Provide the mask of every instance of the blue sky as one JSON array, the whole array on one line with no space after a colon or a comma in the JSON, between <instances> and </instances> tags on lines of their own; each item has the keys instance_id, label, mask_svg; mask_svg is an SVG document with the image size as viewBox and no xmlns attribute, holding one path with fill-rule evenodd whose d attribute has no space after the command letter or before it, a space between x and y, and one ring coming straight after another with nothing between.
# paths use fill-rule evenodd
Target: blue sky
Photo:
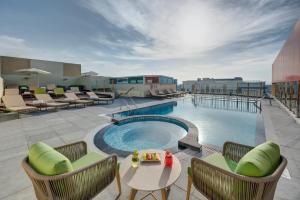
<instances>
[{"instance_id":1,"label":"blue sky","mask_svg":"<svg viewBox=\"0 0 300 200\"><path fill-rule=\"evenodd\" d=\"M214 78L241 76L245 79L271 81L271 65L276 56L300 15L300 0L212 0L208 1L192 0L150 0L52 0L0 0L0 55L14 56L50 60L81 63L84 71L95 71L104 76L121 76L145 74L162 74L177 77L180 81L205 77L216 77Z\"/></svg>"}]
</instances>

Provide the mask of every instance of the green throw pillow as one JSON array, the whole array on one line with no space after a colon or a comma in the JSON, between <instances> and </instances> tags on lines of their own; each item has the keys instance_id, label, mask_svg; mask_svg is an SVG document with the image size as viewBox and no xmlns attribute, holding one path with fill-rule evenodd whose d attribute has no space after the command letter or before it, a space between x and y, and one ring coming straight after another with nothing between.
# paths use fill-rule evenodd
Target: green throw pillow
<instances>
[{"instance_id":1,"label":"green throw pillow","mask_svg":"<svg viewBox=\"0 0 300 200\"><path fill-rule=\"evenodd\" d=\"M41 174L50 176L57 175L69 172L71 172L73 169L72 165L69 159L62 154L55 150L51 147L44 143L40 142L38 142L30 147L28 156L29 158L29 163L37 172Z\"/></svg>"},{"instance_id":2,"label":"green throw pillow","mask_svg":"<svg viewBox=\"0 0 300 200\"><path fill-rule=\"evenodd\" d=\"M278 145L272 142L266 142L264 143L259 145L250 151L242 157L237 166L235 170L236 173L242 175L256 177L261 177L266 176L271 174L275 171L278 166L280 162L280 150Z\"/></svg>"}]
</instances>

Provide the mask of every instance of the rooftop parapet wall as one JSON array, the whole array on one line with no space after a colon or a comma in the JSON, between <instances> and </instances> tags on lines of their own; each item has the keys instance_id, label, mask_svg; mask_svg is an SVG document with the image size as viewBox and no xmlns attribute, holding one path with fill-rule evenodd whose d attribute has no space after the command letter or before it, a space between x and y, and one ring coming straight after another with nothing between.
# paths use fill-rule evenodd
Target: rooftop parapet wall
<instances>
[{"instance_id":1,"label":"rooftop parapet wall","mask_svg":"<svg viewBox=\"0 0 300 200\"><path fill-rule=\"evenodd\" d=\"M299 19L294 28L292 32L277 56L272 66L272 82L275 83L282 82L295 81L300 80L300 19Z\"/></svg>"}]
</instances>

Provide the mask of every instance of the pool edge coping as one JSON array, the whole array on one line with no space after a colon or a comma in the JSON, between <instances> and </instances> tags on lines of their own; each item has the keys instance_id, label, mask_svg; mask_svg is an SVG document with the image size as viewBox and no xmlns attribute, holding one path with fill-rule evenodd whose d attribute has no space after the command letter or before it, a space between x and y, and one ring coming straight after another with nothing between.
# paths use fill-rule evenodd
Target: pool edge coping
<instances>
[{"instance_id":1,"label":"pool edge coping","mask_svg":"<svg viewBox=\"0 0 300 200\"><path fill-rule=\"evenodd\" d=\"M191 122L187 120L177 117L170 116L152 115L134 115L136 116L131 116L118 120L111 118L111 122L101 127L101 129L97 131L94 135L92 139L92 141L95 147L100 151L106 154L116 154L121 157L125 157L132 153L131 152L122 150L116 149L112 147L105 142L103 138L105 131L117 122L121 121L125 121L129 119L136 118L161 118L174 120L184 124L187 127L181 127L185 129L187 128L187 135L182 138L178 141L178 148L187 148L192 149L192 150L201 152L202 150L202 145L198 143L198 128ZM167 150L176 151L176 147L173 148ZM181 126L171 121L168 123L172 123L175 124L179 126Z\"/></svg>"}]
</instances>

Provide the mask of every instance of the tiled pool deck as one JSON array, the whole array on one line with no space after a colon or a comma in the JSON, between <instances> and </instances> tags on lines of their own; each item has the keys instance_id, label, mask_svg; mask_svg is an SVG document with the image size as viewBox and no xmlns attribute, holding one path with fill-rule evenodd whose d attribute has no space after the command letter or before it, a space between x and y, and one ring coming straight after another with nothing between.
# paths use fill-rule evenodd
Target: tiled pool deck
<instances>
[{"instance_id":1,"label":"tiled pool deck","mask_svg":"<svg viewBox=\"0 0 300 200\"><path fill-rule=\"evenodd\" d=\"M109 118L105 117L104 114L123 110L127 106L120 106L125 102L117 99L113 105L93 106L80 109L76 109L62 110L58 112L52 112L34 115L17 120L9 121L0 123L0 199L25 200L35 199L33 189L29 180L21 168L20 164L27 152L29 145L38 141L43 141L52 146L57 146L85 139L98 127L109 122ZM268 138L275 140L281 145L282 152L288 159L288 169L292 179L281 178L276 192L275 199L300 199L300 127L275 101L271 107L268 101L263 101L263 115ZM182 166L182 173L179 179L171 189L169 199L176 200L184 200L187 181L186 168L190 164L190 160L193 156L202 157L211 153L213 151L204 147L202 153L197 153L190 150L184 150L175 155L180 159ZM114 182L95 199L109 200L116 198L116 186ZM157 100L141 100L136 101L138 107L142 106L154 104L162 102ZM193 189L191 199L195 200L200 199L205 199L202 195ZM120 199L127 199L129 194L129 188L123 185L123 191ZM142 196L139 192L137 196Z\"/></svg>"}]
</instances>

